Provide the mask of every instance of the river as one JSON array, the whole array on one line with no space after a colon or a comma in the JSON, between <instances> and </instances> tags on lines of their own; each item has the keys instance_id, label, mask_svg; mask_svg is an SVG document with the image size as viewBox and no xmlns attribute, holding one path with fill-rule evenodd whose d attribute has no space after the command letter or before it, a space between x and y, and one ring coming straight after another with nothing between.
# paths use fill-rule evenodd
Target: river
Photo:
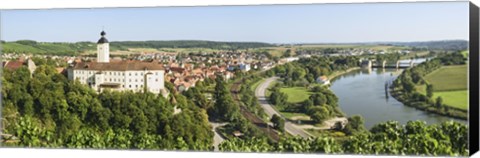
<instances>
[{"instance_id":1,"label":"river","mask_svg":"<svg viewBox=\"0 0 480 158\"><path fill-rule=\"evenodd\" d=\"M395 120L405 125L409 120L423 120L427 122L427 124L438 123L449 120L455 120L461 122L465 122L467 121L460 120L425 112L411 107L405 106L390 95L385 89L385 82L391 82L400 74L402 70L388 69L382 69L378 69L364 70L366 69L357 70L341 75L332 80L332 84L330 88L337 96L339 99L339 105L343 112L347 113L347 116L360 115L365 119L365 127L369 129L376 124L390 120Z\"/></svg>"}]
</instances>

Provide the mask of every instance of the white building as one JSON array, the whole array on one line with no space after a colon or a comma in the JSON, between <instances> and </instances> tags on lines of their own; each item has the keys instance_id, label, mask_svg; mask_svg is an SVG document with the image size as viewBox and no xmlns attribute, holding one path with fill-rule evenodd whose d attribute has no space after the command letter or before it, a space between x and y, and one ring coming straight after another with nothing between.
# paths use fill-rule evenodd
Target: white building
<instances>
[{"instance_id":1,"label":"white building","mask_svg":"<svg viewBox=\"0 0 480 158\"><path fill-rule=\"evenodd\" d=\"M85 62L75 63L75 65L68 70L68 76L69 80L79 80L80 83L88 85L92 88L99 92L105 89L120 90L118 91L127 90L131 90L136 92L140 92L146 90L157 94L165 91L164 88L164 69L162 65L156 62L128 61L109 61L109 45L108 41L105 37L106 34L103 30L101 33L102 37L97 43L97 62Z\"/></svg>"},{"instance_id":2,"label":"white building","mask_svg":"<svg viewBox=\"0 0 480 158\"><path fill-rule=\"evenodd\" d=\"M330 84L330 82L326 76L321 76L317 78L316 81L317 83L321 84L326 85Z\"/></svg>"},{"instance_id":3,"label":"white building","mask_svg":"<svg viewBox=\"0 0 480 158\"><path fill-rule=\"evenodd\" d=\"M250 71L251 67L250 68L250 64L246 63L242 63L240 64L239 65L239 69L242 71L246 71L246 72Z\"/></svg>"}]
</instances>

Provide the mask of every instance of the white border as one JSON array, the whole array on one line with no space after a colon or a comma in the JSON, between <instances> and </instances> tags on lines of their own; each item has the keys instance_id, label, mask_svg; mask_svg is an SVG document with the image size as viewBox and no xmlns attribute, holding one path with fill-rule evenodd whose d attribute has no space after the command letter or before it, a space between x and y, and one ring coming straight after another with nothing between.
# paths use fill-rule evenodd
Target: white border
<instances>
[{"instance_id":1,"label":"white border","mask_svg":"<svg viewBox=\"0 0 480 158\"><path fill-rule=\"evenodd\" d=\"M85 8L140 7L171 6L196 6L219 5L249 5L272 4L301 4L324 3L362 3L385 2L430 2L427 0L226 0L187 0L165 1L139 0L40 0L0 0L0 9L6 10L15 9L41 9L64 8ZM34 149L12 148L0 148L0 157L46 157L50 158L61 157L75 158L94 157L140 157L144 158L153 157L194 157L198 158L227 157L246 157L255 158L253 157L270 158L297 157L299 158L314 157L318 158L323 156L332 157L406 157L404 156L373 156L351 155L326 155L304 154L273 154L245 153L224 153L202 152L177 152L155 151L139 151L131 150L127 151L115 150L84 150L62 149ZM480 4L480 0L472 0L473 3ZM453 1L451 0L433 0L437 2L444 1ZM473 156L480 157L479 152Z\"/></svg>"},{"instance_id":2,"label":"white border","mask_svg":"<svg viewBox=\"0 0 480 158\"><path fill-rule=\"evenodd\" d=\"M300 4L323 3L354 3L377 2L428 2L428 0L177 0L173 1L133 0L40 0L0 0L0 9L38 9L61 8L94 8L117 7L144 7L167 6L196 6L219 5L249 5L272 4ZM437 2L444 1L467 1L465 0L432 0Z\"/></svg>"}]
</instances>

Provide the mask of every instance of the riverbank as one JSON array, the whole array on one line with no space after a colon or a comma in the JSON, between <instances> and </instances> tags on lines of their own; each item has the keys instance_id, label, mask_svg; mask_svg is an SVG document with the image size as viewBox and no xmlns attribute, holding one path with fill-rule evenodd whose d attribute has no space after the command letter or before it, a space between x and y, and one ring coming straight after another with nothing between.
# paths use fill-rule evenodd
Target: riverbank
<instances>
[{"instance_id":1,"label":"riverbank","mask_svg":"<svg viewBox=\"0 0 480 158\"><path fill-rule=\"evenodd\" d=\"M336 78L337 77L350 72L352 71L362 69L359 67L353 67L355 68L350 68L344 71L339 71L335 72L332 74L327 76L327 77L330 81Z\"/></svg>"},{"instance_id":2,"label":"riverbank","mask_svg":"<svg viewBox=\"0 0 480 158\"><path fill-rule=\"evenodd\" d=\"M428 112L440 115L463 120L467 120L468 116L468 111L466 110L448 106L444 105L440 108L433 106L433 103L427 103L426 101L422 101L416 100L410 96L409 97L407 93L402 92L401 87L392 85L392 86L389 87L389 91L392 97L394 98L405 105L411 107Z\"/></svg>"}]
</instances>

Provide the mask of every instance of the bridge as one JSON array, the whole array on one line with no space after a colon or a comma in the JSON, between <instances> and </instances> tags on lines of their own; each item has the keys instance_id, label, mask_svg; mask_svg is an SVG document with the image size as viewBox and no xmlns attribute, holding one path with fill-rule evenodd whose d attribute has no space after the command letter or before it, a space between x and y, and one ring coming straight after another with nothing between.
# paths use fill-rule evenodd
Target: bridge
<instances>
[{"instance_id":1,"label":"bridge","mask_svg":"<svg viewBox=\"0 0 480 158\"><path fill-rule=\"evenodd\" d=\"M417 65L419 63L415 63L414 60L407 61L403 61L399 60L392 63L387 63L387 61L385 60L381 61L371 60L364 60L362 61L361 62L361 67L364 68L397 68L395 69L404 68L410 68Z\"/></svg>"}]
</instances>

